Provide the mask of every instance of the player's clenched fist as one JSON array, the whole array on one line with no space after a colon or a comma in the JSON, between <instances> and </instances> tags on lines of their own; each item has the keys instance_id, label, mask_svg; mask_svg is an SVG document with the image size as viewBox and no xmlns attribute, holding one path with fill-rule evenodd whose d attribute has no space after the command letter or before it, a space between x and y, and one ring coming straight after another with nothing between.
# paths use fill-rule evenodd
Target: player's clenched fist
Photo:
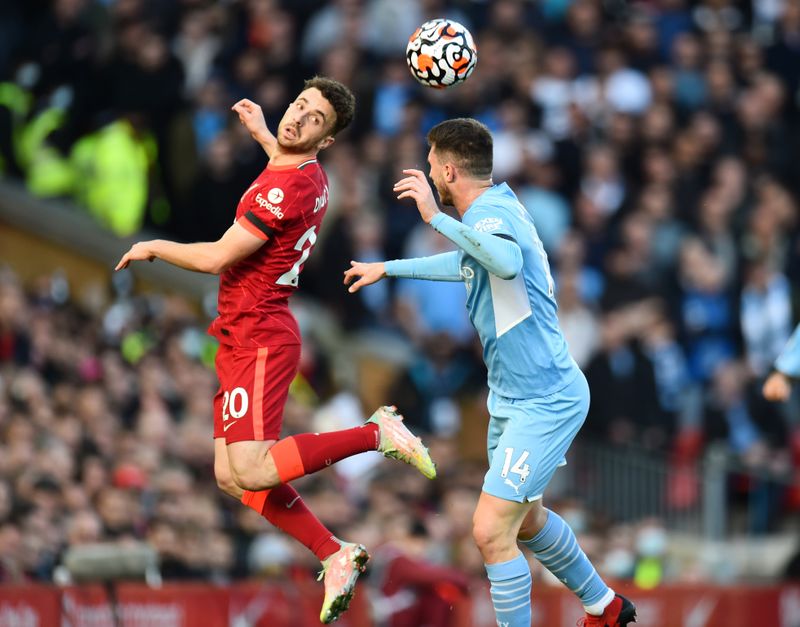
<instances>
[{"instance_id":1,"label":"player's clenched fist","mask_svg":"<svg viewBox=\"0 0 800 627\"><path fill-rule=\"evenodd\" d=\"M402 171L409 176L400 180L393 187L394 192L398 194L397 199L411 198L415 201L420 214L423 220L427 223L439 212L439 209L426 176L422 171L414 169L407 169Z\"/></svg>"},{"instance_id":2,"label":"player's clenched fist","mask_svg":"<svg viewBox=\"0 0 800 627\"><path fill-rule=\"evenodd\" d=\"M232 110L238 114L240 122L252 133L267 129L266 124L261 107L249 99L242 99L232 106Z\"/></svg>"},{"instance_id":3,"label":"player's clenched fist","mask_svg":"<svg viewBox=\"0 0 800 627\"><path fill-rule=\"evenodd\" d=\"M791 393L791 384L787 376L780 372L775 371L769 376L765 382L762 390L765 398L770 401L782 402L788 400Z\"/></svg>"},{"instance_id":4,"label":"player's clenched fist","mask_svg":"<svg viewBox=\"0 0 800 627\"><path fill-rule=\"evenodd\" d=\"M350 286L348 292L353 293L357 292L361 287L375 283L382 279L386 276L384 262L366 263L351 261L351 268L345 271L343 283Z\"/></svg>"},{"instance_id":5,"label":"player's clenched fist","mask_svg":"<svg viewBox=\"0 0 800 627\"><path fill-rule=\"evenodd\" d=\"M143 260L152 261L156 258L152 250L152 241L145 241L134 244L129 251L124 254L116 266L115 271L122 269L127 267L131 261Z\"/></svg>"},{"instance_id":6,"label":"player's clenched fist","mask_svg":"<svg viewBox=\"0 0 800 627\"><path fill-rule=\"evenodd\" d=\"M266 124L262 109L259 105L248 99L242 99L232 106L232 110L237 113L242 124L250 133L253 138L262 145L262 146L270 157L277 141L268 128Z\"/></svg>"}]
</instances>

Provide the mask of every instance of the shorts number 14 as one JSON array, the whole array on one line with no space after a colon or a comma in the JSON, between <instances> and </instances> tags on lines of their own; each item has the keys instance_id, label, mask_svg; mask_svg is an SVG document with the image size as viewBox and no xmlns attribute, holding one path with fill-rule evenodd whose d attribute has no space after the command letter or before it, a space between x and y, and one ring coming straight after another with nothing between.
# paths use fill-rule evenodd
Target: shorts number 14
<instances>
[{"instance_id":1,"label":"shorts number 14","mask_svg":"<svg viewBox=\"0 0 800 627\"><path fill-rule=\"evenodd\" d=\"M523 450L516 461L512 464L512 460L514 456L514 449L510 447L505 449L505 459L502 471L501 472L501 477L506 478L510 472L518 475L520 483L524 483L530 473L530 466L524 462L529 456L529 451Z\"/></svg>"}]
</instances>

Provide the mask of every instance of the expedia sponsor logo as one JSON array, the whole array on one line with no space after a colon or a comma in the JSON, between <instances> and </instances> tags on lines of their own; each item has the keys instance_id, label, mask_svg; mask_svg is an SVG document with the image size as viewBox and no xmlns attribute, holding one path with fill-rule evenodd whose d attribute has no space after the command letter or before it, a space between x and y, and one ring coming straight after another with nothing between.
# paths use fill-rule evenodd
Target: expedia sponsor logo
<instances>
[{"instance_id":1,"label":"expedia sponsor logo","mask_svg":"<svg viewBox=\"0 0 800 627\"><path fill-rule=\"evenodd\" d=\"M280 204L284 197L284 192L279 188L273 188L268 191L267 195L267 199L272 203L276 204Z\"/></svg>"},{"instance_id":2,"label":"expedia sponsor logo","mask_svg":"<svg viewBox=\"0 0 800 627\"><path fill-rule=\"evenodd\" d=\"M279 219L283 219L284 215L283 211L278 207L274 205L262 196L260 192L256 196L255 201L260 207L268 211L274 215Z\"/></svg>"}]
</instances>

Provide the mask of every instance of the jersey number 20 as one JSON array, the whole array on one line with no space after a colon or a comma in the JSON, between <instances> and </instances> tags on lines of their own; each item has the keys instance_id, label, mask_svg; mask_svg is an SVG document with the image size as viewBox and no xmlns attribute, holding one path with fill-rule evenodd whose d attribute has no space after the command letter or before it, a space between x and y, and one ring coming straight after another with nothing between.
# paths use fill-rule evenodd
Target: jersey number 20
<instances>
[{"instance_id":1,"label":"jersey number 20","mask_svg":"<svg viewBox=\"0 0 800 627\"><path fill-rule=\"evenodd\" d=\"M275 282L279 285L289 285L297 288L299 278L299 274L302 266L308 258L317 239L316 230L316 225L311 227L303 233L294 246L294 250L302 252L299 258L291 268L290 270L280 276Z\"/></svg>"}]
</instances>

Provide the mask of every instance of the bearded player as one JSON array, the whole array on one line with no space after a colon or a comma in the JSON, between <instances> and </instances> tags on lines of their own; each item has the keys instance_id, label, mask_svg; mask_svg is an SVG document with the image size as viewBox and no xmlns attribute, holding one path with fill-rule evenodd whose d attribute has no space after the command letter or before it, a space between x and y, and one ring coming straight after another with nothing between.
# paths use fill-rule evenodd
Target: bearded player
<instances>
[{"instance_id":1,"label":"bearded player","mask_svg":"<svg viewBox=\"0 0 800 627\"><path fill-rule=\"evenodd\" d=\"M538 560L579 598L586 612L583 627L624 627L636 619L635 605L609 588L592 566L565 520L542 505L543 493L586 417L589 405L589 391L586 379L570 355L557 321L554 288L546 255L531 218L507 183L495 184L492 179L493 140L488 128L474 119L445 120L428 132L430 176L443 204L455 206L461 221L442 214L423 171L410 168L394 187L399 199L412 198L424 222L456 244L460 250L422 258L375 263L353 263L343 278L351 293L388 276L466 283L468 312L482 343L488 375L490 421L487 442L489 466L473 520L473 536L485 562L498 627L531 627L531 574L518 542L534 553Z\"/></svg>"},{"instance_id":2,"label":"bearded player","mask_svg":"<svg viewBox=\"0 0 800 627\"><path fill-rule=\"evenodd\" d=\"M313 247L328 203L328 180L315 156L333 143L335 135L350 124L354 114L354 96L347 87L327 77L310 78L280 121L276 138L268 131L260 107L245 99L233 106L241 121L270 156L269 164L241 197L233 224L217 242L184 244L162 240L138 242L123 256L115 269L125 268L131 261L159 259L188 270L220 275L218 314L208 331L221 342L215 364L221 386L214 400L215 475L220 488L308 547L322 561L325 593L320 619L324 623L333 622L347 609L358 577L369 557L363 545L339 541L308 509L289 481L322 469L346 457L373 449L412 465L429 478L435 477L435 467L422 443L403 424L392 408L382 407L361 427L329 433L310 433L279 439L284 405L299 363L301 335L287 304Z\"/></svg>"}]
</instances>

